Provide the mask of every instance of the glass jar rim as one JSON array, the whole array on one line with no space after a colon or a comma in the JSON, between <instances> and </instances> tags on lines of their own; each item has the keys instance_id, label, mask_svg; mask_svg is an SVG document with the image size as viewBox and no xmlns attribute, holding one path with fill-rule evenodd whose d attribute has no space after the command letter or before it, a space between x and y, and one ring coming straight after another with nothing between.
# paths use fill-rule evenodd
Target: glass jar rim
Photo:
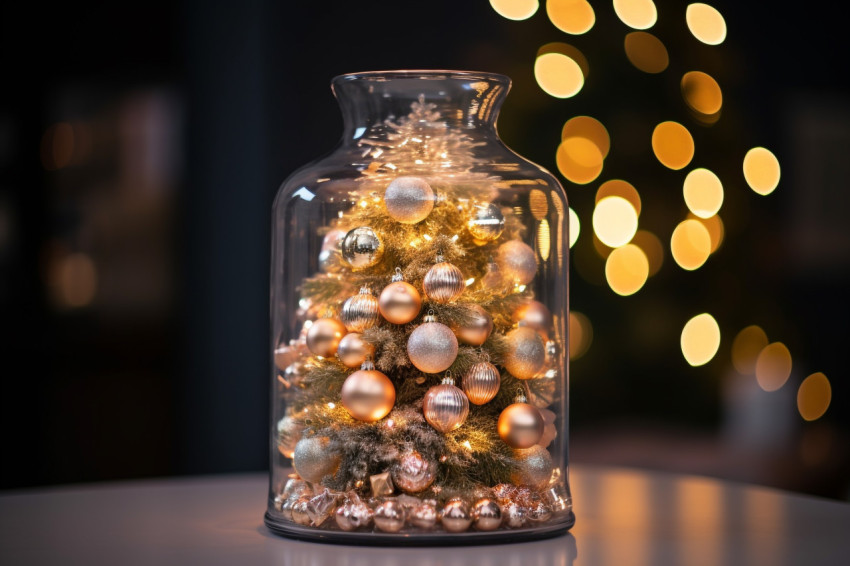
<instances>
[{"instance_id":1,"label":"glass jar rim","mask_svg":"<svg viewBox=\"0 0 850 566\"><path fill-rule=\"evenodd\" d=\"M342 74L333 78L331 83L335 85L351 81L366 81L383 82L395 79L413 79L417 78L435 80L457 79L462 80L484 80L507 86L511 85L511 79L507 76L499 73L461 70L427 69L413 69L409 70L396 70L368 71Z\"/></svg>"}]
</instances>

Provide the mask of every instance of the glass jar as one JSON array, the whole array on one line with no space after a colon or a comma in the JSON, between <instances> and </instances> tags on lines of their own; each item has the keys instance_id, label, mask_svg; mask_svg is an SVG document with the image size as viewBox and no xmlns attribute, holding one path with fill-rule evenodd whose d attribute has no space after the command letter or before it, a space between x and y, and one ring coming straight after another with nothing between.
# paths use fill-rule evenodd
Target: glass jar
<instances>
[{"instance_id":1,"label":"glass jar","mask_svg":"<svg viewBox=\"0 0 850 566\"><path fill-rule=\"evenodd\" d=\"M550 173L512 152L500 141L495 128L498 112L511 84L506 76L464 71L390 71L341 75L331 82L344 116L343 140L331 154L296 171L282 185L274 203L271 277L272 381L271 475L266 524L274 532L298 538L344 543L389 544L461 544L541 538L565 532L574 522L567 472L568 370L568 206L563 188Z\"/></svg>"}]
</instances>

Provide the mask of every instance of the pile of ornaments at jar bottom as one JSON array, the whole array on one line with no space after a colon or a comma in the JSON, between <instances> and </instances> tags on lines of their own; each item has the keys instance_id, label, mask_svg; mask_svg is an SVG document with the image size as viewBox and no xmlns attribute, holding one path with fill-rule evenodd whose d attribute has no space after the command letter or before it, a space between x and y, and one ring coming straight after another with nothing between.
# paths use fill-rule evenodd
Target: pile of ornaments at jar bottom
<instances>
[{"instance_id":1,"label":"pile of ornaments at jar bottom","mask_svg":"<svg viewBox=\"0 0 850 566\"><path fill-rule=\"evenodd\" d=\"M421 498L405 494L364 499L354 492L336 493L328 489L315 490L313 484L302 479L290 478L274 501L274 507L285 519L300 525L347 531L374 531L389 533L440 530L451 533L470 531L493 531L499 529L518 529L545 522L556 516L568 513L571 506L562 482L543 492L536 492L529 488L507 484L500 484L491 489L479 489L469 498L450 498L440 504L434 499Z\"/></svg>"}]
</instances>

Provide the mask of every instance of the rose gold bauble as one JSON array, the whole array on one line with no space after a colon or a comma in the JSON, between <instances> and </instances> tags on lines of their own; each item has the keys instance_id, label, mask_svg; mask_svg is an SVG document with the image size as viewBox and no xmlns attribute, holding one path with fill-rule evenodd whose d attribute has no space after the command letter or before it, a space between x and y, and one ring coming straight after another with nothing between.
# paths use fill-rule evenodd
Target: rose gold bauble
<instances>
[{"instance_id":1,"label":"rose gold bauble","mask_svg":"<svg viewBox=\"0 0 850 566\"><path fill-rule=\"evenodd\" d=\"M493 399L499 391L500 383L500 374L497 368L492 364L488 362L479 362L472 365L462 379L462 387L470 402L477 405L482 405L487 403Z\"/></svg>"},{"instance_id":2,"label":"rose gold bauble","mask_svg":"<svg viewBox=\"0 0 850 566\"><path fill-rule=\"evenodd\" d=\"M411 321L419 314L422 304L422 300L421 296L415 287L404 281L394 281L384 288L379 297L379 306L380 314L389 322L395 324L405 324Z\"/></svg>"},{"instance_id":3,"label":"rose gold bauble","mask_svg":"<svg viewBox=\"0 0 850 566\"><path fill-rule=\"evenodd\" d=\"M373 345L365 341L360 333L353 332L345 335L340 341L337 350L337 356L342 363L348 367L359 367L366 361L367 357L373 356L375 350Z\"/></svg>"},{"instance_id":4,"label":"rose gold bauble","mask_svg":"<svg viewBox=\"0 0 850 566\"><path fill-rule=\"evenodd\" d=\"M497 251L497 262L504 278L513 282L519 285L524 285L530 283L533 279L537 270L537 263L535 254L531 247L519 240L511 240L500 245Z\"/></svg>"},{"instance_id":5,"label":"rose gold bauble","mask_svg":"<svg viewBox=\"0 0 850 566\"><path fill-rule=\"evenodd\" d=\"M392 409L396 398L396 394L393 384L386 375L374 369L374 365L366 361L359 370L348 376L343 384L341 391L342 405L353 418L367 422L374 422L386 416Z\"/></svg>"},{"instance_id":6,"label":"rose gold bauble","mask_svg":"<svg viewBox=\"0 0 850 566\"><path fill-rule=\"evenodd\" d=\"M538 332L544 339L548 341L549 331L553 323L553 317L551 311L543 303L534 300L530 300L521 304L512 314L512 320L520 326L526 326L532 328Z\"/></svg>"},{"instance_id":7,"label":"rose gold bauble","mask_svg":"<svg viewBox=\"0 0 850 566\"><path fill-rule=\"evenodd\" d=\"M424 220L431 212L435 204L436 196L430 185L424 179L416 177L398 177L389 184L384 195L384 200L389 216L401 223L414 224Z\"/></svg>"},{"instance_id":8,"label":"rose gold bauble","mask_svg":"<svg viewBox=\"0 0 850 566\"><path fill-rule=\"evenodd\" d=\"M445 433L460 427L466 420L469 410L469 401L463 392L455 386L453 380L449 377L445 377L440 385L434 386L427 391L423 400L423 411L425 419L432 427L441 432Z\"/></svg>"},{"instance_id":9,"label":"rose gold bauble","mask_svg":"<svg viewBox=\"0 0 850 566\"><path fill-rule=\"evenodd\" d=\"M457 339L449 327L438 322L430 315L425 318L425 322L414 330L409 337L407 347L408 356L412 364L418 369L426 373L437 373L448 369L456 359L458 351L458 344Z\"/></svg>"},{"instance_id":10,"label":"rose gold bauble","mask_svg":"<svg viewBox=\"0 0 850 566\"><path fill-rule=\"evenodd\" d=\"M401 454L390 470L393 484L406 493L419 493L428 488L436 478L438 469L435 461L425 458L418 451L410 449Z\"/></svg>"},{"instance_id":11,"label":"rose gold bauble","mask_svg":"<svg viewBox=\"0 0 850 566\"><path fill-rule=\"evenodd\" d=\"M344 302L341 313L340 318L346 328L350 332L361 332L376 325L379 320L378 299L371 294L368 288L363 287L358 294L351 297Z\"/></svg>"},{"instance_id":12,"label":"rose gold bauble","mask_svg":"<svg viewBox=\"0 0 850 566\"><path fill-rule=\"evenodd\" d=\"M503 365L512 375L520 379L529 379L535 376L543 366L545 359L545 345L537 332L527 327L520 327L507 332L506 339L509 348L504 358Z\"/></svg>"},{"instance_id":13,"label":"rose gold bauble","mask_svg":"<svg viewBox=\"0 0 850 566\"><path fill-rule=\"evenodd\" d=\"M493 329L493 320L490 314L480 306L476 304L471 304L468 309L470 320L465 324L454 327L453 329L458 339L463 343L476 346L482 345L490 335Z\"/></svg>"},{"instance_id":14,"label":"rose gold bauble","mask_svg":"<svg viewBox=\"0 0 850 566\"><path fill-rule=\"evenodd\" d=\"M423 287L426 295L429 300L439 303L448 303L458 298L463 292L465 288L465 283L463 275L460 269L452 264L444 261L438 256L436 264L429 269L423 281Z\"/></svg>"},{"instance_id":15,"label":"rose gold bauble","mask_svg":"<svg viewBox=\"0 0 850 566\"><path fill-rule=\"evenodd\" d=\"M467 226L476 243L480 242L484 243L492 241L496 239L502 234L505 224L505 219L498 205L491 203L473 205L467 225Z\"/></svg>"},{"instance_id":16,"label":"rose gold bauble","mask_svg":"<svg viewBox=\"0 0 850 566\"><path fill-rule=\"evenodd\" d=\"M336 353L339 343L342 338L347 332L345 327L341 321L331 318L322 318L313 322L307 333L306 341L308 349L314 354L319 356L326 357L332 356Z\"/></svg>"},{"instance_id":17,"label":"rose gold bauble","mask_svg":"<svg viewBox=\"0 0 850 566\"><path fill-rule=\"evenodd\" d=\"M507 444L513 448L529 448L537 444L543 436L544 428L544 420L537 408L524 402L519 402L510 405L503 410L499 417L497 427L500 438Z\"/></svg>"},{"instance_id":18,"label":"rose gold bauble","mask_svg":"<svg viewBox=\"0 0 850 566\"><path fill-rule=\"evenodd\" d=\"M548 487L552 480L554 465L551 456L547 450L539 446L534 446L527 449L519 449L514 451L514 457L517 462L517 467L511 475L511 480L514 484L528 486L535 489L542 490Z\"/></svg>"}]
</instances>

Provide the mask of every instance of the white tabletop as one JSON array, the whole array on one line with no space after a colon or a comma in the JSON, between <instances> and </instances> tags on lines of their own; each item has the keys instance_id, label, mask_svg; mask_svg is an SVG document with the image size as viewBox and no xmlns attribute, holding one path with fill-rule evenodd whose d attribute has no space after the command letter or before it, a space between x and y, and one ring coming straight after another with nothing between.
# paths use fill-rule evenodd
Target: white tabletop
<instances>
[{"instance_id":1,"label":"white tabletop","mask_svg":"<svg viewBox=\"0 0 850 566\"><path fill-rule=\"evenodd\" d=\"M751 486L695 477L615 468L575 466L571 472L577 522L570 534L539 542L481 547L427 548L377 548L328 545L292 541L270 533L262 523L268 483L264 474L167 479L21 491L0 495L0 565L109 565L113 566L191 564L210 566L219 564L301 566L336 564L348 566L417 566L421 564L501 566L598 565L602 566L723 565L850 565L850 505L842 503Z\"/></svg>"}]
</instances>

